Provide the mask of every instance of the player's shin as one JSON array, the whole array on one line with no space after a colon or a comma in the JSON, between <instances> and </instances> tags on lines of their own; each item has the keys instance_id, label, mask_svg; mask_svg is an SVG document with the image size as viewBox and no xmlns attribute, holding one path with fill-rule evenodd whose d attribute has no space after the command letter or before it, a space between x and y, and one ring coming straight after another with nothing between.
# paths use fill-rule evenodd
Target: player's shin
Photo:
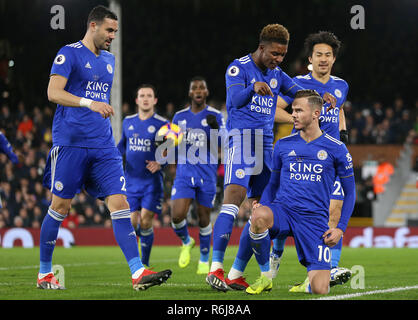
<instances>
[{"instance_id":1,"label":"player's shin","mask_svg":"<svg viewBox=\"0 0 418 320\"><path fill-rule=\"evenodd\" d=\"M254 254L259 265L262 275L266 276L267 278L271 279L270 266L269 260L271 239L270 238L268 229L261 233L256 233L252 232L250 227L249 234L251 241L251 247Z\"/></svg>"},{"instance_id":2,"label":"player's shin","mask_svg":"<svg viewBox=\"0 0 418 320\"><path fill-rule=\"evenodd\" d=\"M200 245L200 261L206 263L209 261L210 248L211 244L212 229L212 225L210 222L209 225L200 229L199 235Z\"/></svg>"},{"instance_id":3,"label":"player's shin","mask_svg":"<svg viewBox=\"0 0 418 320\"><path fill-rule=\"evenodd\" d=\"M237 215L239 210L238 206L231 204L225 204L221 206L221 210L217 218L214 226L213 235L213 255L212 259L211 272L219 268L223 269L223 264L225 252L232 232L234 221Z\"/></svg>"},{"instance_id":4,"label":"player's shin","mask_svg":"<svg viewBox=\"0 0 418 320\"><path fill-rule=\"evenodd\" d=\"M150 265L149 261L152 247L154 239L154 234L152 226L151 228L145 230L141 229L140 230L139 235L140 233L141 254L141 260L144 265L148 266Z\"/></svg>"},{"instance_id":5,"label":"player's shin","mask_svg":"<svg viewBox=\"0 0 418 320\"><path fill-rule=\"evenodd\" d=\"M250 224L247 222L242 231L240 238L238 252L231 269L228 275L228 279L232 280L241 277L252 255L251 239L249 235L249 230Z\"/></svg>"},{"instance_id":6,"label":"player's shin","mask_svg":"<svg viewBox=\"0 0 418 320\"><path fill-rule=\"evenodd\" d=\"M177 223L172 222L171 224L173 229L176 234L181 240L183 244L183 245L187 245L190 241L190 238L187 226L187 220L185 219L178 223Z\"/></svg>"},{"instance_id":7,"label":"player's shin","mask_svg":"<svg viewBox=\"0 0 418 320\"><path fill-rule=\"evenodd\" d=\"M341 256L342 244L342 237L339 242L333 247L331 249L331 268L336 268L338 267Z\"/></svg>"},{"instance_id":8,"label":"player's shin","mask_svg":"<svg viewBox=\"0 0 418 320\"><path fill-rule=\"evenodd\" d=\"M39 274L45 274L52 272L52 257L55 246L56 241L58 234L59 228L65 216L49 208L48 213L45 217L42 224L41 228L40 237L40 267Z\"/></svg>"},{"instance_id":9,"label":"player's shin","mask_svg":"<svg viewBox=\"0 0 418 320\"><path fill-rule=\"evenodd\" d=\"M111 216L113 228L114 235L117 242L119 246L124 254L127 261L133 277L139 276L139 275L144 268L139 255L138 242L137 244L136 234L131 222L130 215L130 209L125 209L111 212Z\"/></svg>"}]
</instances>

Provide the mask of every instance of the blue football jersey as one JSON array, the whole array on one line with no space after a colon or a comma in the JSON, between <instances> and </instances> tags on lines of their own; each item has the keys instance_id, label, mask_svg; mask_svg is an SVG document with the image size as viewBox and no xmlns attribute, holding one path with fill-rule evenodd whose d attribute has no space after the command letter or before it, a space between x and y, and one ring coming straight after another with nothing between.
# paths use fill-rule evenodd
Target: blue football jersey
<instances>
[{"instance_id":1,"label":"blue football jersey","mask_svg":"<svg viewBox=\"0 0 418 320\"><path fill-rule=\"evenodd\" d=\"M176 177L188 177L196 179L202 179L206 181L216 182L216 176L218 164L218 148L216 147L216 152L211 152L211 139L210 128L207 122L206 118L209 114L215 116L220 128L219 133L226 127L222 113L213 107L208 106L196 114L191 111L191 106L177 112L174 116L172 122L180 127L185 133L182 143L177 147L177 166ZM211 137L218 140L212 142L212 146L220 146L221 135Z\"/></svg>"},{"instance_id":2,"label":"blue football jersey","mask_svg":"<svg viewBox=\"0 0 418 320\"><path fill-rule=\"evenodd\" d=\"M227 130L238 129L262 129L264 138L264 146L271 148L273 143L273 130L277 99L279 92L285 94L296 85L292 79L278 67L274 69L267 69L263 72L255 63L250 54L239 59L235 59L228 67L225 75L226 85L226 104L228 116L226 126ZM238 106L234 103L229 90L231 87L239 85L245 88L252 86L256 82L264 82L268 84L274 96L262 96L252 91L250 98L245 105Z\"/></svg>"},{"instance_id":3,"label":"blue football jersey","mask_svg":"<svg viewBox=\"0 0 418 320\"><path fill-rule=\"evenodd\" d=\"M8 157L12 162L12 163L17 164L18 162L18 158L16 154L13 151L12 147L7 139L3 134L4 133L0 132L0 152L6 154Z\"/></svg>"},{"instance_id":4,"label":"blue football jersey","mask_svg":"<svg viewBox=\"0 0 418 320\"><path fill-rule=\"evenodd\" d=\"M127 182L127 187L128 193L135 193L141 190L146 186L153 183L162 183L163 178L161 169L153 174L146 168L147 164L146 160L155 161L155 153L156 149L155 142L155 137L159 129L169 121L155 113L154 115L145 120L141 120L137 114L128 116L123 120L122 129L122 136L117 146L118 149L122 155L126 155L125 174Z\"/></svg>"},{"instance_id":5,"label":"blue football jersey","mask_svg":"<svg viewBox=\"0 0 418 320\"><path fill-rule=\"evenodd\" d=\"M326 92L330 93L336 97L337 101L336 107L326 112L327 108L331 105L324 103L319 120L321 129L333 137L339 140L340 139L339 126L339 113L341 106L345 103L348 93L349 87L346 81L336 76L331 76L327 83L323 84L314 78L311 73L294 77L293 80L300 86L306 89L312 89L317 91L322 97ZM283 99L290 104L293 102L293 98L288 96L282 95ZM292 132L296 131L294 128Z\"/></svg>"},{"instance_id":6,"label":"blue football jersey","mask_svg":"<svg viewBox=\"0 0 418 320\"><path fill-rule=\"evenodd\" d=\"M296 211L302 214L313 215L322 215L328 222L330 196L336 176L343 178L353 175L353 167L352 158L344 143L332 137L325 132L318 138L308 143L300 137L300 132L298 132L277 141L274 148L273 163L273 171L280 171L280 183L273 202L278 202L292 211Z\"/></svg>"},{"instance_id":7,"label":"blue football jersey","mask_svg":"<svg viewBox=\"0 0 418 320\"><path fill-rule=\"evenodd\" d=\"M114 71L115 59L113 55L107 51L101 50L99 55L97 56L80 42L67 45L61 48L55 58L51 70L50 75L61 75L67 79L65 90L73 95L102 102L109 103ZM104 119L100 114L85 107L67 107L58 104L54 117L52 131L53 141L53 145L66 146L100 148L107 148L116 146L113 136L110 118Z\"/></svg>"}]
</instances>

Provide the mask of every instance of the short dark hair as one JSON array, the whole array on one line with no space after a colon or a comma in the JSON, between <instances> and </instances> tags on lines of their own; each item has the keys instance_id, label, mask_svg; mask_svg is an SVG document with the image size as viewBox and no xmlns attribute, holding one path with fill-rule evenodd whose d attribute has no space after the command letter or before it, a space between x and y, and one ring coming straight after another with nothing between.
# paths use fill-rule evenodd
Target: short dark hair
<instances>
[{"instance_id":1,"label":"short dark hair","mask_svg":"<svg viewBox=\"0 0 418 320\"><path fill-rule=\"evenodd\" d=\"M194 81L202 81L207 82L205 78L201 76L195 76L191 78L190 83Z\"/></svg>"},{"instance_id":2,"label":"short dark hair","mask_svg":"<svg viewBox=\"0 0 418 320\"><path fill-rule=\"evenodd\" d=\"M308 102L311 107L312 108L316 108L321 109L323 105L323 100L322 98L316 90L309 89L305 89L305 90L298 90L295 96L295 100L299 98L307 98Z\"/></svg>"},{"instance_id":3,"label":"short dark hair","mask_svg":"<svg viewBox=\"0 0 418 320\"><path fill-rule=\"evenodd\" d=\"M143 88L148 88L152 89L154 93L154 97L157 97L157 91L155 86L151 84L141 84L137 89L135 95L136 93L136 97L138 95L138 91Z\"/></svg>"},{"instance_id":4,"label":"short dark hair","mask_svg":"<svg viewBox=\"0 0 418 320\"><path fill-rule=\"evenodd\" d=\"M108 18L114 20L118 20L117 15L108 8L104 6L100 5L95 7L90 11L90 12L88 16L87 23L87 27L89 26L92 21L93 21L99 24L103 22L105 18Z\"/></svg>"},{"instance_id":5,"label":"short dark hair","mask_svg":"<svg viewBox=\"0 0 418 320\"><path fill-rule=\"evenodd\" d=\"M288 30L282 25L278 24L269 24L264 27L260 33L259 38L259 43L272 42L276 42L280 44L287 45L288 45L290 37Z\"/></svg>"},{"instance_id":6,"label":"short dark hair","mask_svg":"<svg viewBox=\"0 0 418 320\"><path fill-rule=\"evenodd\" d=\"M316 44L320 44L323 43L328 45L332 47L334 57L337 57L338 54L341 46L341 42L332 32L324 31L318 31L320 32L311 34L306 38L304 43L305 51L308 57L312 57L313 49Z\"/></svg>"}]
</instances>

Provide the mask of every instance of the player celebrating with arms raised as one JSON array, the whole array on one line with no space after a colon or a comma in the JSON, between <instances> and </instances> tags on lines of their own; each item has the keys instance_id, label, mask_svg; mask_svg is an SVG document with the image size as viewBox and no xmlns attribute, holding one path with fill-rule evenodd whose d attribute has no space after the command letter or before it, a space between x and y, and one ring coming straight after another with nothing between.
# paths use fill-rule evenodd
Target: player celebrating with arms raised
<instances>
[{"instance_id":1,"label":"player celebrating with arms raised","mask_svg":"<svg viewBox=\"0 0 418 320\"><path fill-rule=\"evenodd\" d=\"M292 235L295 240L295 245L300 263L307 268L309 281L305 288L306 292L318 294L325 294L329 293L331 261L330 247L338 243L346 228L355 204L355 184L353 170L352 158L344 144L321 130L319 126L319 119L324 102L315 90L302 90L297 93L292 105L292 115L297 132L280 140L274 145L273 168L270 180L264 191L259 204L254 202L251 219L248 223L249 227L248 236L251 240L251 246L262 273L255 283L247 288L246 292L250 294L259 294L272 289L272 281L269 260L271 238L282 238ZM335 176L339 176L345 197L340 219L335 227L328 227L330 193L335 180Z\"/></svg>"},{"instance_id":2,"label":"player celebrating with arms raised","mask_svg":"<svg viewBox=\"0 0 418 320\"><path fill-rule=\"evenodd\" d=\"M125 172L126 178L127 200L132 211L131 218L132 224L140 239L141 249L141 257L142 263L148 267L154 238L152 221L155 214L161 214L162 204L164 196L162 167L155 159L155 152L156 148L155 141L156 134L163 125L170 122L168 120L155 113L155 106L158 100L156 96L156 91L155 87L149 84L144 84L138 88L135 102L138 108L138 112L125 118L122 125L122 136L120 141L117 146L122 155L126 155ZM139 216L139 226L138 223L138 214Z\"/></svg>"},{"instance_id":3,"label":"player celebrating with arms raised","mask_svg":"<svg viewBox=\"0 0 418 320\"><path fill-rule=\"evenodd\" d=\"M53 194L51 204L43 221L40 234L40 268L36 287L43 289L64 289L58 282L52 272L52 257L60 225L70 210L72 198L84 188L91 196L104 200L110 212L113 226L114 236L125 256L131 271L133 287L138 290L161 284L171 276L171 270L155 272L145 269L140 259L136 235L130 220L131 212L126 197L126 182L123 171L122 158L116 147L109 118L114 112L109 102L114 70L114 56L107 51L118 29L118 20L115 14L103 6L98 6L91 11L88 17L86 34L82 40L61 48L54 60L48 87L48 99L57 104L52 130L53 138L53 146L48 156L44 179L44 186L49 188Z\"/></svg>"}]
</instances>

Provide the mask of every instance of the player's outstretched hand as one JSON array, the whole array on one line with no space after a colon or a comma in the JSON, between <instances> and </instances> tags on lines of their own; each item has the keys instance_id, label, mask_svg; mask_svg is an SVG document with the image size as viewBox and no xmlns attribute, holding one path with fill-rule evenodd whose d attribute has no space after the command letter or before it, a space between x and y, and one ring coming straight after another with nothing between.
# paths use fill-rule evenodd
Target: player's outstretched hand
<instances>
[{"instance_id":1,"label":"player's outstretched hand","mask_svg":"<svg viewBox=\"0 0 418 320\"><path fill-rule=\"evenodd\" d=\"M146 160L147 165L146 166L147 169L152 173L154 173L160 170L161 170L161 165L156 161Z\"/></svg>"},{"instance_id":2,"label":"player's outstretched hand","mask_svg":"<svg viewBox=\"0 0 418 320\"><path fill-rule=\"evenodd\" d=\"M327 103L332 104L327 108L326 112L327 112L332 109L336 107L337 100L336 97L331 94L327 92L323 94L323 100Z\"/></svg>"},{"instance_id":3,"label":"player's outstretched hand","mask_svg":"<svg viewBox=\"0 0 418 320\"><path fill-rule=\"evenodd\" d=\"M335 246L339 241L341 238L343 234L343 232L341 229L337 228L330 228L323 234L324 242L327 245L331 247Z\"/></svg>"},{"instance_id":4,"label":"player's outstretched hand","mask_svg":"<svg viewBox=\"0 0 418 320\"><path fill-rule=\"evenodd\" d=\"M106 119L107 118L112 115L114 115L114 111L113 107L106 103L105 102L93 101L91 104L90 109L95 112L97 112L102 115L102 117Z\"/></svg>"},{"instance_id":5,"label":"player's outstretched hand","mask_svg":"<svg viewBox=\"0 0 418 320\"><path fill-rule=\"evenodd\" d=\"M274 97L274 96L268 84L264 82L255 82L254 85L254 92L258 94L263 96L268 95Z\"/></svg>"}]
</instances>

